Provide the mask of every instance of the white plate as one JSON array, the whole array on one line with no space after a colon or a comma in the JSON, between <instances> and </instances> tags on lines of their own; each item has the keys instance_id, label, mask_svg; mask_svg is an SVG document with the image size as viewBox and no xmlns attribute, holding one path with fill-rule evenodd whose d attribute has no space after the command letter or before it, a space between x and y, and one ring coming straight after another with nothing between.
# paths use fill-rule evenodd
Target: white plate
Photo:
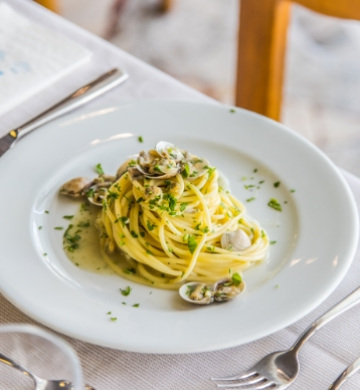
<instances>
[{"instance_id":1,"label":"white plate","mask_svg":"<svg viewBox=\"0 0 360 390\"><path fill-rule=\"evenodd\" d=\"M22 311L43 324L67 335L95 344L123 350L151 353L185 353L215 350L250 342L276 331L296 321L320 304L335 288L348 270L356 247L358 232L356 207L346 184L336 168L323 154L308 142L280 124L246 111L219 105L186 102L154 101L137 101L84 114L65 117L33 132L2 157L0 163L1 188L0 225L0 283L3 294ZM232 193L244 202L250 215L257 219L276 243L272 245L269 261L245 273L247 292L232 302L197 308L181 301L176 293L130 283L117 276L96 274L76 267L66 257L62 248L62 232L53 228L60 225L66 226L63 216L76 211L78 205L60 198L57 193L61 183L76 176L94 176L94 166L100 162L107 173L113 173L124 160L142 150L152 148L158 140L166 140L209 160L225 174L230 181ZM266 205L272 196L283 203L283 211L279 212ZM132 293L125 299L118 290L132 285ZM250 190L246 185L262 182L260 189ZM144 144L138 141L139 136L143 136ZM280 187L273 186L280 180ZM132 307L137 302L141 307Z\"/></svg>"}]
</instances>

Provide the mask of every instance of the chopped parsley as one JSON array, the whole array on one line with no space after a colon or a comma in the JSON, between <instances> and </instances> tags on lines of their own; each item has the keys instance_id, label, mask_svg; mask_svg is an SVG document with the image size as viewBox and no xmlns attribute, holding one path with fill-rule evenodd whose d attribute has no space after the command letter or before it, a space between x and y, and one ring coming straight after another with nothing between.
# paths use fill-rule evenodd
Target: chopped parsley
<instances>
[{"instance_id":1,"label":"chopped parsley","mask_svg":"<svg viewBox=\"0 0 360 390\"><path fill-rule=\"evenodd\" d=\"M174 211L176 206L177 200L173 195L169 193L165 193L163 196L164 199L168 201L168 203L170 211Z\"/></svg>"},{"instance_id":2,"label":"chopped parsley","mask_svg":"<svg viewBox=\"0 0 360 390\"><path fill-rule=\"evenodd\" d=\"M208 176L210 177L216 169L215 167L207 167L209 166L205 167L208 169Z\"/></svg>"},{"instance_id":3,"label":"chopped parsley","mask_svg":"<svg viewBox=\"0 0 360 390\"><path fill-rule=\"evenodd\" d=\"M147 226L149 230L150 231L151 231L155 228L158 226L156 224L152 224L149 219L148 221L147 219Z\"/></svg>"},{"instance_id":4,"label":"chopped parsley","mask_svg":"<svg viewBox=\"0 0 360 390\"><path fill-rule=\"evenodd\" d=\"M189 177L190 173L190 168L189 164L185 163L181 172L182 177L185 178Z\"/></svg>"},{"instance_id":5,"label":"chopped parsley","mask_svg":"<svg viewBox=\"0 0 360 390\"><path fill-rule=\"evenodd\" d=\"M99 175L103 175L104 173L104 171L101 164L99 162L95 167L96 174L97 172Z\"/></svg>"},{"instance_id":6,"label":"chopped parsley","mask_svg":"<svg viewBox=\"0 0 360 390\"><path fill-rule=\"evenodd\" d=\"M80 227L86 228L90 226L90 222L88 221L86 222L79 222L77 226Z\"/></svg>"},{"instance_id":7,"label":"chopped parsley","mask_svg":"<svg viewBox=\"0 0 360 390\"><path fill-rule=\"evenodd\" d=\"M180 206L180 211L183 212L186 208L188 204L189 203L183 202L185 203L181 203Z\"/></svg>"},{"instance_id":8,"label":"chopped parsley","mask_svg":"<svg viewBox=\"0 0 360 390\"><path fill-rule=\"evenodd\" d=\"M136 269L134 268L128 268L124 270L124 273L129 274L136 274Z\"/></svg>"},{"instance_id":9,"label":"chopped parsley","mask_svg":"<svg viewBox=\"0 0 360 390\"><path fill-rule=\"evenodd\" d=\"M143 137L141 136L139 136L138 139L139 142L142 143L144 142Z\"/></svg>"},{"instance_id":10,"label":"chopped parsley","mask_svg":"<svg viewBox=\"0 0 360 390\"><path fill-rule=\"evenodd\" d=\"M119 193L117 192L112 191L108 191L107 196L107 200L115 200L119 198Z\"/></svg>"},{"instance_id":11,"label":"chopped parsley","mask_svg":"<svg viewBox=\"0 0 360 390\"><path fill-rule=\"evenodd\" d=\"M120 221L121 222L123 227L125 227L125 224L129 222L129 221L128 217L120 217L116 219L115 222L116 223Z\"/></svg>"},{"instance_id":12,"label":"chopped parsley","mask_svg":"<svg viewBox=\"0 0 360 390\"><path fill-rule=\"evenodd\" d=\"M79 229L72 233L72 230L74 226L70 224L64 233L63 238L63 242L64 248L70 252L72 252L79 247L79 242L81 238L82 237L78 234L82 231Z\"/></svg>"},{"instance_id":13,"label":"chopped parsley","mask_svg":"<svg viewBox=\"0 0 360 390\"><path fill-rule=\"evenodd\" d=\"M282 209L281 205L277 199L273 198L272 197L268 203L268 206L278 211L282 211Z\"/></svg>"},{"instance_id":14,"label":"chopped parsley","mask_svg":"<svg viewBox=\"0 0 360 390\"><path fill-rule=\"evenodd\" d=\"M193 254L197 247L197 242L194 236L193 235L189 235L187 239L187 245L191 254Z\"/></svg>"},{"instance_id":15,"label":"chopped parsley","mask_svg":"<svg viewBox=\"0 0 360 390\"><path fill-rule=\"evenodd\" d=\"M232 276L232 284L236 286L239 286L240 285L242 281L242 277L241 276L239 273L234 273Z\"/></svg>"},{"instance_id":16,"label":"chopped parsley","mask_svg":"<svg viewBox=\"0 0 360 390\"><path fill-rule=\"evenodd\" d=\"M129 296L131 292L132 288L129 286L125 287L127 288L121 289L120 287L120 291L123 296Z\"/></svg>"}]
</instances>

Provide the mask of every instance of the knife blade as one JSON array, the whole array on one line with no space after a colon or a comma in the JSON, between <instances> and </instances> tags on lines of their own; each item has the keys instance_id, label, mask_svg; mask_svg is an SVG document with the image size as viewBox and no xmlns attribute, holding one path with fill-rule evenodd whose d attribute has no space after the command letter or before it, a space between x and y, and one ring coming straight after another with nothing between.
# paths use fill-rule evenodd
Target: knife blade
<instances>
[{"instance_id":1,"label":"knife blade","mask_svg":"<svg viewBox=\"0 0 360 390\"><path fill-rule=\"evenodd\" d=\"M92 100L110 90L126 80L128 78L128 74L117 68L114 68L87 84L81 87L40 114L25 123L16 129L11 130L7 134L0 138L0 157L6 153L18 140L35 129L71 111Z\"/></svg>"}]
</instances>

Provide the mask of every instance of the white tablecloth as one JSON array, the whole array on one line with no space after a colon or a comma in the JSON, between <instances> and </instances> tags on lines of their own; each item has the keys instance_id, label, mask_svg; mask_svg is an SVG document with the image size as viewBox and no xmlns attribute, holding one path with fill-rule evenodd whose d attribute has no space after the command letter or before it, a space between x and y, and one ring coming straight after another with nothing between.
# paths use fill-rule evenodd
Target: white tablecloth
<instances>
[{"instance_id":1,"label":"white tablecloth","mask_svg":"<svg viewBox=\"0 0 360 390\"><path fill-rule=\"evenodd\" d=\"M343 281L333 294L319 307L300 321L272 335L250 344L219 351L195 354L171 355L155 355L141 354L119 351L96 346L62 336L71 344L78 354L82 363L85 381L99 390L132 389L212 389L216 386L210 381L210 377L241 372L268 352L289 347L297 337L312 321L358 286L360 281L360 254L358 250L350 270ZM3 116L0 122L0 135L21 124L51 104L104 71L117 66L129 71L130 78L125 84L100 98L86 107L110 105L130 99L159 97L172 99L212 100L140 61L110 44L96 37L29 1L23 0L4 0L32 19L59 32L84 45L94 53L93 57L83 68L76 71L40 94L35 98ZM360 354L360 306L354 308L329 324L312 338L301 351L301 373L291 389L297 390L327 389L330 384L345 367ZM0 323L35 323L21 312L0 295ZM360 209L360 179L346 172L342 172L350 186ZM355 376L343 386L343 390L360 388L360 374Z\"/></svg>"}]
</instances>

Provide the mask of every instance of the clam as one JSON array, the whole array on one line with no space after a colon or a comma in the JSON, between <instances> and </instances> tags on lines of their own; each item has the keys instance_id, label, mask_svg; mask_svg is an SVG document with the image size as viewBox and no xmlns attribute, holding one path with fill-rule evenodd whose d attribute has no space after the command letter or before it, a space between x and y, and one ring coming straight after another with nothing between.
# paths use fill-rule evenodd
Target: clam
<instances>
[{"instance_id":1,"label":"clam","mask_svg":"<svg viewBox=\"0 0 360 390\"><path fill-rule=\"evenodd\" d=\"M225 249L235 251L241 251L251 246L251 242L250 237L246 234L244 230L240 229L238 229L234 231L228 231L223 234L221 238L221 245L223 249Z\"/></svg>"},{"instance_id":2,"label":"clam","mask_svg":"<svg viewBox=\"0 0 360 390\"><path fill-rule=\"evenodd\" d=\"M183 160L182 166L182 170L186 170L186 175L190 180L193 179L200 177L207 173L209 168L209 163L207 159L197 157L193 155Z\"/></svg>"},{"instance_id":3,"label":"clam","mask_svg":"<svg viewBox=\"0 0 360 390\"><path fill-rule=\"evenodd\" d=\"M146 178L159 179L168 179L177 175L180 170L180 162L183 160L184 156L181 150L175 147L174 145L164 141L161 141L156 144L155 149L153 149L148 152L143 151L139 154L136 165L134 165L133 170L136 170Z\"/></svg>"},{"instance_id":4,"label":"clam","mask_svg":"<svg viewBox=\"0 0 360 390\"><path fill-rule=\"evenodd\" d=\"M201 159L193 155L186 151L180 149L173 144L165 141L160 141L155 145L155 149L152 149L147 152L141 151L136 162L132 167L132 176L137 177L141 177L141 176L152 179L169 179L181 172L184 177L189 178L189 180L202 176L208 172L209 162L205 159ZM124 172L124 167L122 167L117 171Z\"/></svg>"},{"instance_id":5,"label":"clam","mask_svg":"<svg viewBox=\"0 0 360 390\"><path fill-rule=\"evenodd\" d=\"M63 184L59 191L62 195L77 199L81 199L82 198L86 199L91 203L97 206L102 206L102 203L107 193L107 189L113 184L115 180L115 176L106 175L102 174L97 177L91 181L84 177L79 177L72 179L67 182Z\"/></svg>"},{"instance_id":6,"label":"clam","mask_svg":"<svg viewBox=\"0 0 360 390\"><path fill-rule=\"evenodd\" d=\"M155 149L159 155L168 158L175 161L175 162L179 162L183 160L184 159L184 155L183 151L182 151L174 145L168 142L164 141L160 141L156 144Z\"/></svg>"},{"instance_id":7,"label":"clam","mask_svg":"<svg viewBox=\"0 0 360 390\"><path fill-rule=\"evenodd\" d=\"M214 300L214 293L213 288L204 283L196 282L189 282L184 284L180 287L179 292L180 296L186 301L194 304L203 305L211 304Z\"/></svg>"},{"instance_id":8,"label":"clam","mask_svg":"<svg viewBox=\"0 0 360 390\"><path fill-rule=\"evenodd\" d=\"M60 189L60 193L66 196L77 199L83 197L85 193L87 188L91 185L92 181L84 177L78 177L73 179L72 179L63 184Z\"/></svg>"},{"instance_id":9,"label":"clam","mask_svg":"<svg viewBox=\"0 0 360 390\"><path fill-rule=\"evenodd\" d=\"M216 302L225 302L231 300L244 291L246 286L239 274L235 273L232 278L228 278L222 279L209 286L210 285L200 282L189 282L182 285L179 290L179 294L184 300L193 304L202 305L207 305Z\"/></svg>"},{"instance_id":10,"label":"clam","mask_svg":"<svg viewBox=\"0 0 360 390\"><path fill-rule=\"evenodd\" d=\"M133 160L132 161L131 159L126 161L117 169L116 174L116 179L118 179L129 169L129 165Z\"/></svg>"},{"instance_id":11,"label":"clam","mask_svg":"<svg viewBox=\"0 0 360 390\"><path fill-rule=\"evenodd\" d=\"M177 175L181 168L173 161L166 158L161 159L153 159L152 164L145 168L143 167L145 166L137 165L135 168L145 176L145 177L153 179L168 179Z\"/></svg>"},{"instance_id":12,"label":"clam","mask_svg":"<svg viewBox=\"0 0 360 390\"><path fill-rule=\"evenodd\" d=\"M245 290L245 284L242 280L239 284L232 283L234 282L230 279L224 279L226 280L219 281L216 285L214 297L215 302L225 302L230 300L234 298Z\"/></svg>"}]
</instances>

